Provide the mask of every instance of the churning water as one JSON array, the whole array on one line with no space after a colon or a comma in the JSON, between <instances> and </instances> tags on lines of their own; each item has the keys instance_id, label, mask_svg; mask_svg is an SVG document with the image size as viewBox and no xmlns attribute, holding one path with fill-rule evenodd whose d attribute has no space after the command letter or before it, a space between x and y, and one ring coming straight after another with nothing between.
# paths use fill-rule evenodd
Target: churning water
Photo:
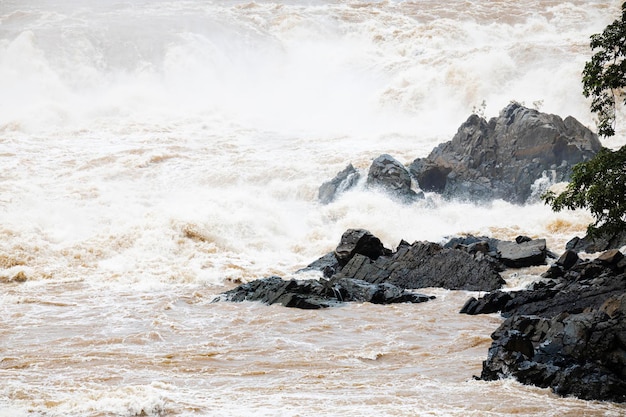
<instances>
[{"instance_id":1,"label":"churning water","mask_svg":"<svg viewBox=\"0 0 626 417\"><path fill-rule=\"evenodd\" d=\"M318 187L351 162L363 170L382 152L408 163L450 138L473 111L491 117L512 100L594 126L581 90L580 73L590 54L587 40L619 15L620 1L330 1L259 1L89 0L61 1L5 0L0 3L0 417L19 416L389 415L394 416L437 415L622 415L626 410L619 405L558 398L546 390L523 386L513 381L475 382L499 319L496 315L471 317L456 314L471 293L427 288L438 299L424 304L384 306L358 304L322 311L300 311L252 303L211 305L212 297L234 284L274 274L286 277L335 247L345 228L367 228L392 249L403 239L440 241L454 234L473 233L509 239L521 234L545 238L557 254L571 237L582 234L590 218L586 213L553 213L539 202L521 207L498 201L488 205L443 201L432 195L426 202L405 206L361 187L322 207L316 200ZM508 276L511 287L531 281L539 270Z\"/></svg>"}]
</instances>

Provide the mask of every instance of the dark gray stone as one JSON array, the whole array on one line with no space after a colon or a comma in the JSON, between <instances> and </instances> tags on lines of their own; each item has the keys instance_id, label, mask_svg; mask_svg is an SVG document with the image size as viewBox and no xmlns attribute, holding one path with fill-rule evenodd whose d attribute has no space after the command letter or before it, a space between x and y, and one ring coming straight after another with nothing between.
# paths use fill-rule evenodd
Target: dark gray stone
<instances>
[{"instance_id":1,"label":"dark gray stone","mask_svg":"<svg viewBox=\"0 0 626 417\"><path fill-rule=\"evenodd\" d=\"M416 242L411 245L402 245L390 256L382 256L375 260L362 256L354 256L336 276L356 278L375 283L389 282L402 288L414 288L439 287L449 289L485 291L491 291L499 288L505 283L498 271L498 266L483 257L473 255L463 250L442 247L436 243L424 242Z\"/></svg>"},{"instance_id":2,"label":"dark gray stone","mask_svg":"<svg viewBox=\"0 0 626 417\"><path fill-rule=\"evenodd\" d=\"M322 184L319 189L318 194L318 200L323 204L327 204L333 201L340 194L356 186L360 178L360 173L354 168L352 164L349 164L345 169L340 172L331 180Z\"/></svg>"},{"instance_id":3,"label":"dark gray stone","mask_svg":"<svg viewBox=\"0 0 626 417\"><path fill-rule=\"evenodd\" d=\"M596 260L582 261L572 252L566 252L550 269L553 279L536 282L526 290L509 292L495 291L477 299L473 298L467 301L461 312L468 314L492 313L499 310L506 319L492 335L493 342L482 370L481 379L488 380L513 377L526 384L552 388L558 395L571 395L586 399L626 402L626 277L622 255L617 251L607 251Z\"/></svg>"},{"instance_id":4,"label":"dark gray stone","mask_svg":"<svg viewBox=\"0 0 626 417\"><path fill-rule=\"evenodd\" d=\"M427 158L416 159L409 167L410 173L417 181L422 190L438 192L449 198L480 200L502 199L513 203L525 203L532 195L534 182L547 176L554 182L569 180L573 165L591 158L600 150L601 144L595 134L571 117L565 119L533 110L516 103L512 103L501 111L500 116L487 122L483 117L472 115L461 125L453 139L436 147Z\"/></svg>"},{"instance_id":5,"label":"dark gray stone","mask_svg":"<svg viewBox=\"0 0 626 417\"><path fill-rule=\"evenodd\" d=\"M362 229L348 229L342 236L339 244L334 253L340 267L346 265L355 254L360 254L375 260L380 256L390 254L391 250L385 248L379 239L366 230Z\"/></svg>"},{"instance_id":6,"label":"dark gray stone","mask_svg":"<svg viewBox=\"0 0 626 417\"><path fill-rule=\"evenodd\" d=\"M274 276L243 284L218 296L212 302L228 302L258 301L269 305L274 304L280 304L286 307L305 309L317 309L337 306L345 302L369 302L379 304L404 303L419 303L429 301L435 297L410 292L388 283L374 284L359 280L343 278L331 281L321 280L284 280L280 277Z\"/></svg>"},{"instance_id":7,"label":"dark gray stone","mask_svg":"<svg viewBox=\"0 0 626 417\"><path fill-rule=\"evenodd\" d=\"M546 239L526 240L520 239L521 243L502 241L498 242L497 249L500 254L500 261L508 267L519 268L545 264L546 256Z\"/></svg>"},{"instance_id":8,"label":"dark gray stone","mask_svg":"<svg viewBox=\"0 0 626 417\"><path fill-rule=\"evenodd\" d=\"M619 249L624 246L626 246L626 231L621 231L623 232L612 235L604 235L593 237L587 235L582 238L578 237L575 237L566 244L566 249L578 252L595 253L605 251L611 249Z\"/></svg>"},{"instance_id":9,"label":"dark gray stone","mask_svg":"<svg viewBox=\"0 0 626 417\"><path fill-rule=\"evenodd\" d=\"M605 400L617 402L626 402L626 293L608 299L599 309L577 314L562 314L549 318L516 315L506 320L492 335L493 342L482 370L481 379L486 380L514 377L522 383L551 389L556 393L563 396L573 396L589 400Z\"/></svg>"},{"instance_id":10,"label":"dark gray stone","mask_svg":"<svg viewBox=\"0 0 626 417\"><path fill-rule=\"evenodd\" d=\"M383 154L374 160L368 171L367 186L380 189L405 202L412 202L424 198L422 194L416 193L411 187L412 181L409 171L398 161L388 154Z\"/></svg>"},{"instance_id":11,"label":"dark gray stone","mask_svg":"<svg viewBox=\"0 0 626 417\"><path fill-rule=\"evenodd\" d=\"M570 250L566 250L559 258L556 262L557 265L561 267L565 270L568 270L573 267L576 263L580 261L577 253Z\"/></svg>"}]
</instances>

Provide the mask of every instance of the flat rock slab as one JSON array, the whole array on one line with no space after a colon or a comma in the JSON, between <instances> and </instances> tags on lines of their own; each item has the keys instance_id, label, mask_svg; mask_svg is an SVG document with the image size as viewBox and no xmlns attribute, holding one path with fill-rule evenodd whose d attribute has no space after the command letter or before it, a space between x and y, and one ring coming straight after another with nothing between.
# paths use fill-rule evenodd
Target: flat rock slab
<instances>
[{"instance_id":1,"label":"flat rock slab","mask_svg":"<svg viewBox=\"0 0 626 417\"><path fill-rule=\"evenodd\" d=\"M546 239L537 239L519 243L515 242L503 241L498 242L497 249L500 254L500 261L508 267L519 268L546 264L545 263L547 254L546 243Z\"/></svg>"}]
</instances>

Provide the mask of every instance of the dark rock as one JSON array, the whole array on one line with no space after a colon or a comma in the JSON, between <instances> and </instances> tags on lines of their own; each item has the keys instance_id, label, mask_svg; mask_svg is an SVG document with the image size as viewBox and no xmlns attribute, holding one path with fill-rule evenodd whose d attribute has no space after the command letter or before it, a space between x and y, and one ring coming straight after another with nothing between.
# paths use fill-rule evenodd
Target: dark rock
<instances>
[{"instance_id":1,"label":"dark rock","mask_svg":"<svg viewBox=\"0 0 626 417\"><path fill-rule=\"evenodd\" d=\"M625 257L618 249L612 249L602 253L596 259L606 265L616 265Z\"/></svg>"},{"instance_id":2,"label":"dark rock","mask_svg":"<svg viewBox=\"0 0 626 417\"><path fill-rule=\"evenodd\" d=\"M368 186L381 189L397 197L406 202L412 202L423 198L423 194L419 194L411 189L412 180L408 170L398 161L389 155L383 154L374 160L368 172L367 183Z\"/></svg>"},{"instance_id":3,"label":"dark rock","mask_svg":"<svg viewBox=\"0 0 626 417\"><path fill-rule=\"evenodd\" d=\"M564 396L575 396L581 399L626 402L626 293L608 299L599 309L578 314L562 314L549 318L516 315L506 320L492 335L493 343L489 351L487 360L483 364L481 379L492 380L514 376L520 382L546 388L551 387L555 393Z\"/></svg>"},{"instance_id":4,"label":"dark rock","mask_svg":"<svg viewBox=\"0 0 626 417\"><path fill-rule=\"evenodd\" d=\"M500 292L489 293L468 305L467 313L472 314L488 313L499 311L506 317L514 315L534 315L544 317L552 317L562 313L576 314L591 309L598 309L608 298L617 296L626 292L626 275L624 271L624 266L619 266L623 255L617 251L610 251L605 253L604 259L598 259L590 261L582 261L573 253L565 252L543 277L548 276L551 280L536 283L525 290L507 292L508 301L502 305L504 299Z\"/></svg>"},{"instance_id":5,"label":"dark rock","mask_svg":"<svg viewBox=\"0 0 626 417\"><path fill-rule=\"evenodd\" d=\"M524 203L530 198L536 181L548 177L553 182L567 181L571 174L571 168L576 164L591 158L600 150L601 145L596 135L570 116L563 120L559 116L546 114L512 103L503 109L498 117L488 121L476 115L472 115L461 125L453 139L436 147L427 158L416 159L409 167L410 173L417 181L422 190L438 192L449 198L459 198L475 200L501 199L516 203Z\"/></svg>"},{"instance_id":6,"label":"dark rock","mask_svg":"<svg viewBox=\"0 0 626 417\"><path fill-rule=\"evenodd\" d=\"M566 244L566 249L578 252L595 253L605 251L611 249L619 249L624 246L626 246L626 231L613 235L603 235L594 237L586 236L582 238L575 237Z\"/></svg>"},{"instance_id":7,"label":"dark rock","mask_svg":"<svg viewBox=\"0 0 626 417\"><path fill-rule=\"evenodd\" d=\"M580 259L577 254L577 253L571 250L566 250L559 258L556 262L557 265L561 267L565 270L568 270L573 267L576 263L580 261Z\"/></svg>"},{"instance_id":8,"label":"dark rock","mask_svg":"<svg viewBox=\"0 0 626 417\"><path fill-rule=\"evenodd\" d=\"M321 271L324 277L329 278L333 275L340 269L338 260L334 252L330 252L303 268L295 272L298 273L313 271Z\"/></svg>"},{"instance_id":9,"label":"dark rock","mask_svg":"<svg viewBox=\"0 0 626 417\"><path fill-rule=\"evenodd\" d=\"M400 246L397 251L390 256L382 256L375 260L362 256L354 256L336 276L349 277L375 283L388 282L403 288L413 288L440 287L450 289L457 289L481 291L491 291L502 286L504 281L498 272L496 265L483 258L477 258L463 250L444 248L437 244L428 242L416 242L411 245Z\"/></svg>"},{"instance_id":10,"label":"dark rock","mask_svg":"<svg viewBox=\"0 0 626 417\"><path fill-rule=\"evenodd\" d=\"M408 292L389 283L373 284L358 280L344 278L332 281L319 280L284 280L280 277L273 276L243 284L218 296L212 302L228 301L232 302L257 301L267 304L280 304L286 307L305 309L317 309L337 306L344 302L370 302L379 304L402 303L418 303L427 301L435 297Z\"/></svg>"},{"instance_id":11,"label":"dark rock","mask_svg":"<svg viewBox=\"0 0 626 417\"><path fill-rule=\"evenodd\" d=\"M348 229L342 236L339 244L334 253L340 267L346 265L355 254L360 254L374 260L383 255L387 255L391 254L391 250L385 248L379 239L366 230L362 229Z\"/></svg>"},{"instance_id":12,"label":"dark rock","mask_svg":"<svg viewBox=\"0 0 626 417\"><path fill-rule=\"evenodd\" d=\"M623 255L618 251L612 250L591 261L583 261L572 251L566 251L545 275L555 276L550 280L536 282L526 290L509 292L495 291L479 299L471 298L464 306L462 312L469 314L491 313L499 310L507 318L492 335L493 342L483 366L481 378L485 380L513 377L523 383L552 388L558 395L572 395L583 399L606 400L622 402L626 401L626 276L624 272Z\"/></svg>"},{"instance_id":13,"label":"dark rock","mask_svg":"<svg viewBox=\"0 0 626 417\"><path fill-rule=\"evenodd\" d=\"M484 238L459 238L455 242L472 242L467 246L460 243L455 243L456 247L442 247L436 243L424 242L409 243L401 240L395 252L384 248L380 240L364 229L349 229L343 235L334 253L338 262L334 263L328 254L308 266L303 271L315 270L322 271L325 277L334 279L345 278L352 278L378 284L388 282L402 288L411 289L430 287L484 291L491 291L499 288L505 283L499 273L502 269L502 265L490 255L497 256L495 252L484 253L494 241Z\"/></svg>"},{"instance_id":14,"label":"dark rock","mask_svg":"<svg viewBox=\"0 0 626 417\"><path fill-rule=\"evenodd\" d=\"M499 242L497 248L500 253L500 261L509 267L518 268L545 264L546 256L546 239L526 240L521 239L521 243L502 241Z\"/></svg>"},{"instance_id":15,"label":"dark rock","mask_svg":"<svg viewBox=\"0 0 626 417\"><path fill-rule=\"evenodd\" d=\"M468 249L474 245L479 244L483 246L486 245L488 249L488 252L492 252L495 254L499 240L483 236L478 236L468 235L466 236L450 238L443 248L466 248Z\"/></svg>"},{"instance_id":16,"label":"dark rock","mask_svg":"<svg viewBox=\"0 0 626 417\"><path fill-rule=\"evenodd\" d=\"M475 315L480 314L488 314L498 312L503 310L508 302L511 301L512 297L511 292L495 291L485 295L485 296L479 299L472 297L467 301L460 311L461 314Z\"/></svg>"},{"instance_id":17,"label":"dark rock","mask_svg":"<svg viewBox=\"0 0 626 417\"><path fill-rule=\"evenodd\" d=\"M354 168L352 164L349 164L345 169L340 172L331 180L322 184L319 189L318 194L318 200L323 204L327 204L331 202L340 194L354 187L358 182L360 178L360 173Z\"/></svg>"}]
</instances>

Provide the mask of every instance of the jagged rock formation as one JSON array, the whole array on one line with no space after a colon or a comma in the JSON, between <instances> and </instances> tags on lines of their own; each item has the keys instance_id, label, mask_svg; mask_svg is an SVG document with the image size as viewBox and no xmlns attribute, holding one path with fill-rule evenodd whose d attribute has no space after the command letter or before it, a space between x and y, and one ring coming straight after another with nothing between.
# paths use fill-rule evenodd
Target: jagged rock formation
<instances>
[{"instance_id":1,"label":"jagged rock formation","mask_svg":"<svg viewBox=\"0 0 626 417\"><path fill-rule=\"evenodd\" d=\"M412 244L402 241L395 252L384 247L380 239L363 229L348 229L342 236L336 250L325 255L304 269L322 271L325 277L318 280L284 280L279 277L269 277L243 284L217 297L215 301L259 301L269 304L277 303L288 307L307 308L322 308L337 305L342 302L351 301L380 303L415 302L427 301L430 297L414 293L406 290L430 287L487 291L498 289L505 283L499 273L503 265L494 256L498 254L490 250L488 242L483 242L483 250L470 250L458 242L455 248L445 248L438 244L427 242L416 242Z\"/></svg>"},{"instance_id":2,"label":"jagged rock formation","mask_svg":"<svg viewBox=\"0 0 626 417\"><path fill-rule=\"evenodd\" d=\"M542 275L547 280L535 283L527 290L511 292L495 291L479 299L471 298L460 312L470 314L492 313L499 311L508 319L492 334L493 342L483 367L480 379L491 380L513 376L521 382L551 388L560 395L574 395L581 398L625 402L626 397L626 259L619 250L607 251L594 260L581 260L574 251L568 250Z\"/></svg>"},{"instance_id":3,"label":"jagged rock formation","mask_svg":"<svg viewBox=\"0 0 626 417\"><path fill-rule=\"evenodd\" d=\"M534 182L546 175L553 183L568 180L573 165L591 158L599 151L601 145L596 135L572 117L562 119L558 116L543 113L525 107L517 103L512 103L501 111L499 116L488 121L477 115L472 115L461 125L453 139L436 147L427 158L416 159L408 168L422 190L440 193L449 198L462 198L474 200L484 200L501 199L516 203L525 203L531 195Z\"/></svg>"},{"instance_id":4,"label":"jagged rock formation","mask_svg":"<svg viewBox=\"0 0 626 417\"><path fill-rule=\"evenodd\" d=\"M610 298L597 310L576 314L563 313L551 318L536 316L515 315L505 321L496 332L492 334L493 343L490 349L481 374L482 380L494 380L511 376L523 383L552 388L555 393L565 396L574 396L584 399L626 402L626 293Z\"/></svg>"},{"instance_id":5,"label":"jagged rock formation","mask_svg":"<svg viewBox=\"0 0 626 417\"><path fill-rule=\"evenodd\" d=\"M239 302L244 301L258 301L268 304L280 304L286 307L291 307L303 309L318 309L336 306L344 302L369 302L377 304L406 303L404 302L417 303L425 302L435 297L413 293L387 283L379 284L372 284L364 281L352 279L339 279L330 281L322 280L286 280L275 276L257 280L241 285L234 289L221 294L214 302L223 301Z\"/></svg>"},{"instance_id":6,"label":"jagged rock formation","mask_svg":"<svg viewBox=\"0 0 626 417\"><path fill-rule=\"evenodd\" d=\"M383 190L400 199L406 202L411 202L423 198L423 194L419 194L411 189L412 181L409 171L401 163L391 156L387 154L383 154L374 160L368 171L367 182L367 186Z\"/></svg>"}]
</instances>

